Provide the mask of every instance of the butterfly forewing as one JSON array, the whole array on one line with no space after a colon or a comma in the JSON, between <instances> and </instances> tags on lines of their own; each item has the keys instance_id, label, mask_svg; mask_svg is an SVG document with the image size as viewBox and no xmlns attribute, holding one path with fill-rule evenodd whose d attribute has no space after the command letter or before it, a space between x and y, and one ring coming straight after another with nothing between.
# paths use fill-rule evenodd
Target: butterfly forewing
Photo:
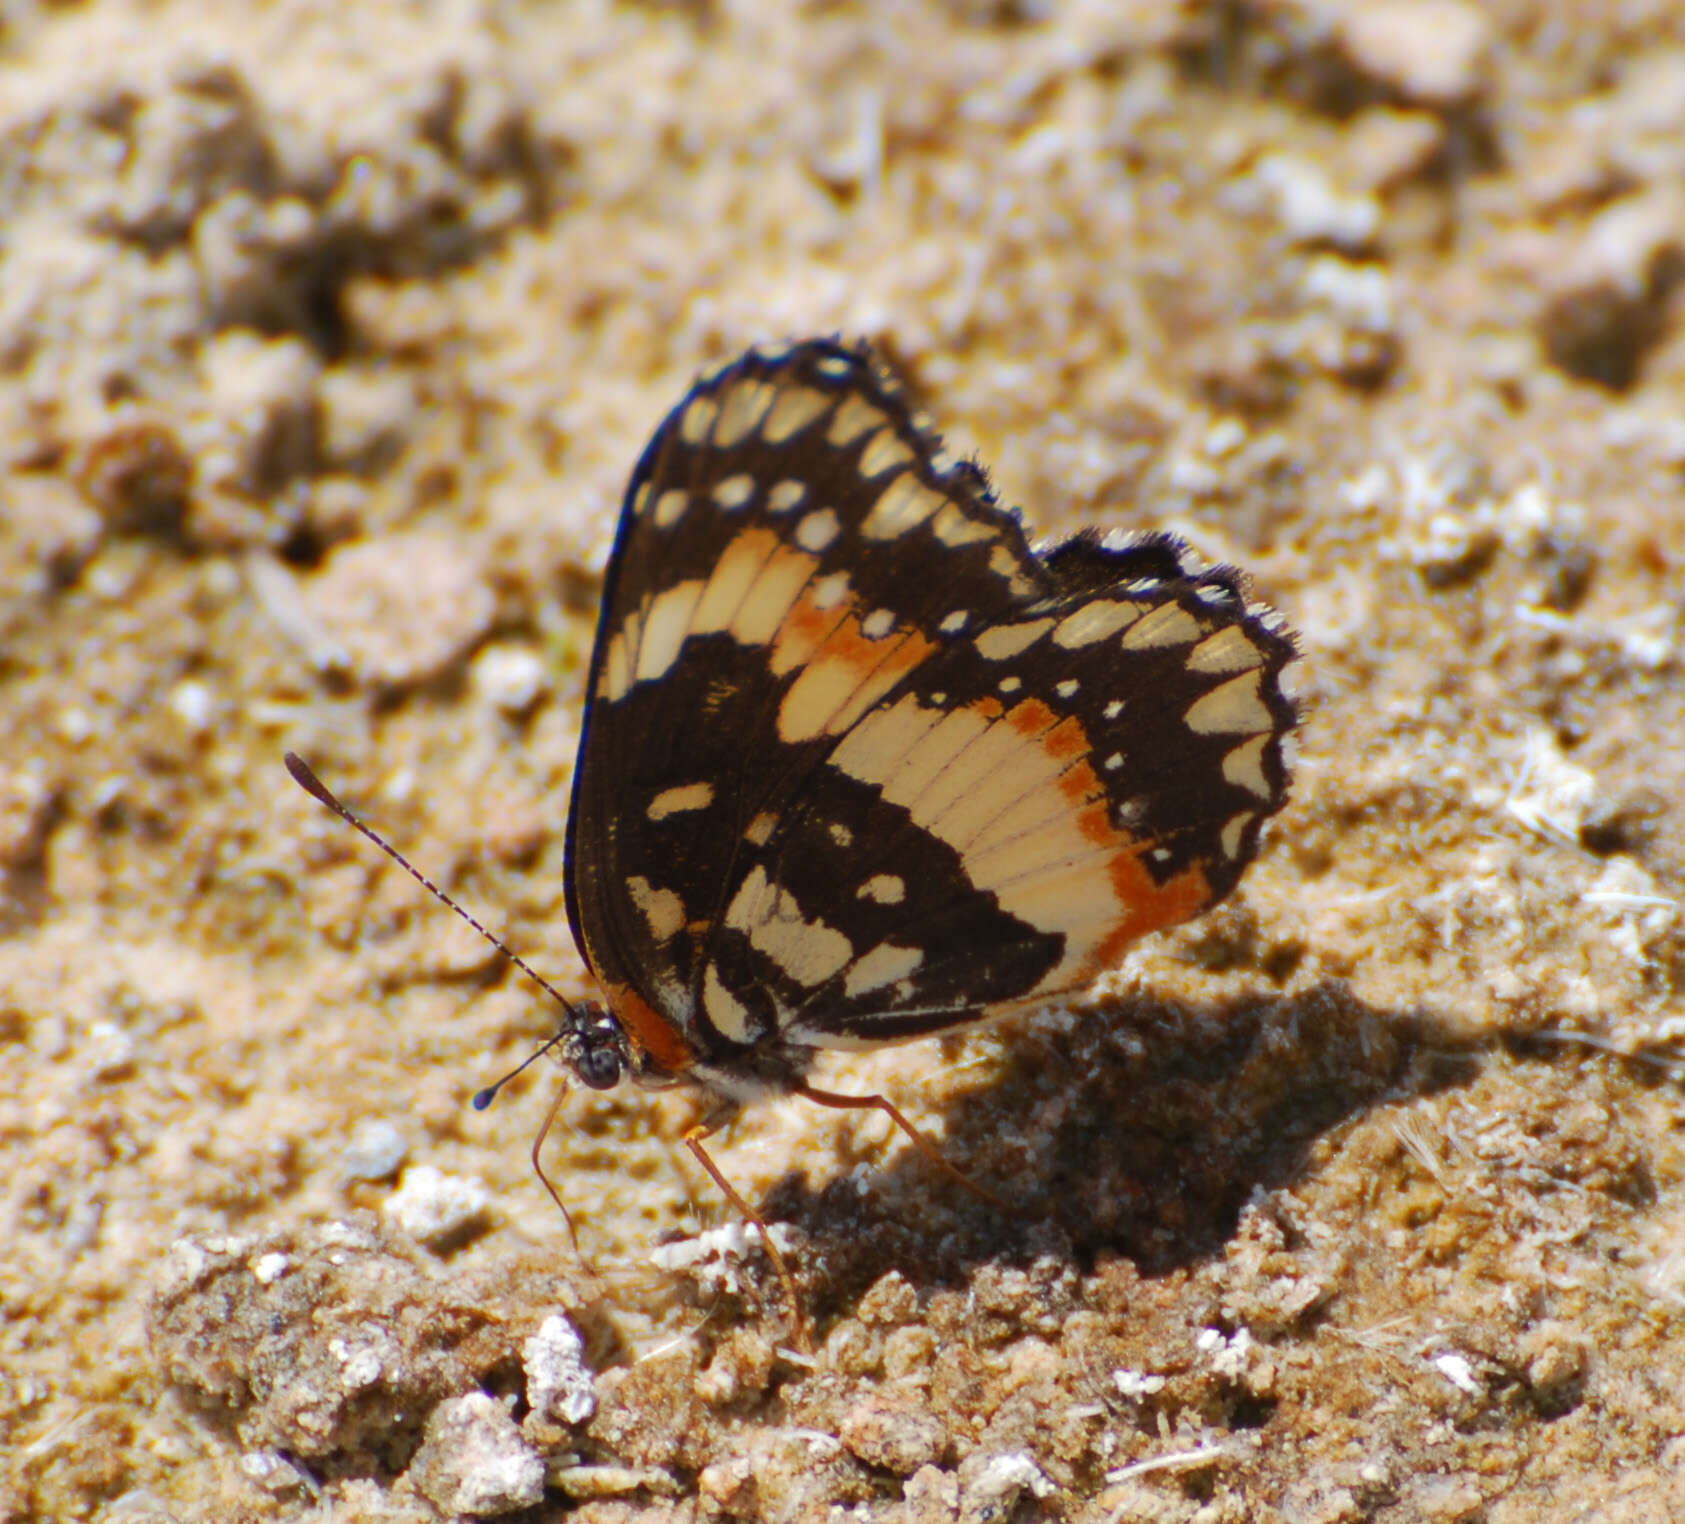
<instances>
[{"instance_id":1,"label":"butterfly forewing","mask_svg":"<svg viewBox=\"0 0 1685 1524\"><path fill-rule=\"evenodd\" d=\"M1249 606L1234 574L1193 565L1169 537L1109 545L1083 536L1037 555L971 463L952 461L866 352L823 341L746 357L698 385L660 427L633 476L610 566L570 825L569 909L577 939L608 990L630 989L709 1064L765 1046L847 1046L909 1036L1083 985L1142 933L1196 915L1230 889L1286 790L1281 746L1294 718L1277 680L1293 649L1271 614Z\"/></svg>"}]
</instances>

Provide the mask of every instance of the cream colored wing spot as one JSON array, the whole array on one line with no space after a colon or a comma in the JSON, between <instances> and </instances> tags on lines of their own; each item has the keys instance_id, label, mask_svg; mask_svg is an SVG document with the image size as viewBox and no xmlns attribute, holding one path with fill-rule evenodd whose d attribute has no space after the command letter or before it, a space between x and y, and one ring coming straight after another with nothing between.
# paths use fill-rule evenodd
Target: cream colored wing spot
<instances>
[{"instance_id":1,"label":"cream colored wing spot","mask_svg":"<svg viewBox=\"0 0 1685 1524\"><path fill-rule=\"evenodd\" d=\"M947 546L954 547L983 542L998 538L998 530L980 520L970 517L956 504L950 501L934 517L931 527L937 539Z\"/></svg>"},{"instance_id":2,"label":"cream colored wing spot","mask_svg":"<svg viewBox=\"0 0 1685 1524\"><path fill-rule=\"evenodd\" d=\"M1188 671L1217 675L1241 672L1261 666L1264 660L1263 655L1239 625L1230 625L1203 640L1189 653L1186 664Z\"/></svg>"},{"instance_id":3,"label":"cream colored wing spot","mask_svg":"<svg viewBox=\"0 0 1685 1524\"><path fill-rule=\"evenodd\" d=\"M643 617L643 631L637 647L636 666L633 675L633 683L660 678L667 673L678 658L686 637L692 631L695 612L705 586L699 579L677 584L655 596Z\"/></svg>"},{"instance_id":4,"label":"cream colored wing spot","mask_svg":"<svg viewBox=\"0 0 1685 1524\"><path fill-rule=\"evenodd\" d=\"M1058 696L1067 700L1074 697L1081 685L1077 679L1065 679L1055 684L1055 691Z\"/></svg>"},{"instance_id":5,"label":"cream colored wing spot","mask_svg":"<svg viewBox=\"0 0 1685 1524\"><path fill-rule=\"evenodd\" d=\"M891 469L910 464L914 458L913 452L892 428L883 430L867 445L860 460L859 471L862 477L873 478Z\"/></svg>"},{"instance_id":6,"label":"cream colored wing spot","mask_svg":"<svg viewBox=\"0 0 1685 1524\"><path fill-rule=\"evenodd\" d=\"M597 701L614 702L624 697L631 685L631 667L624 634L616 633L609 641L593 698Z\"/></svg>"},{"instance_id":7,"label":"cream colored wing spot","mask_svg":"<svg viewBox=\"0 0 1685 1524\"><path fill-rule=\"evenodd\" d=\"M882 540L895 539L917 527L941 509L949 501L943 494L923 484L914 472L905 472L886 486L861 524L861 532L867 539Z\"/></svg>"},{"instance_id":8,"label":"cream colored wing spot","mask_svg":"<svg viewBox=\"0 0 1685 1524\"><path fill-rule=\"evenodd\" d=\"M969 610L953 610L941 620L938 627L941 632L947 634L956 634L962 631L971 618Z\"/></svg>"},{"instance_id":9,"label":"cream colored wing spot","mask_svg":"<svg viewBox=\"0 0 1685 1524\"><path fill-rule=\"evenodd\" d=\"M1273 721L1260 696L1261 672L1253 671L1229 680L1207 693L1190 705L1184 716L1188 728L1197 734L1240 734L1273 733Z\"/></svg>"},{"instance_id":10,"label":"cream colored wing spot","mask_svg":"<svg viewBox=\"0 0 1685 1524\"><path fill-rule=\"evenodd\" d=\"M745 529L734 537L717 560L693 617L693 629L697 634L728 631L739 608L770 559L781 546L780 538L769 529Z\"/></svg>"},{"instance_id":11,"label":"cream colored wing spot","mask_svg":"<svg viewBox=\"0 0 1685 1524\"><path fill-rule=\"evenodd\" d=\"M868 715L838 743L828 759L831 766L859 781L881 787L944 719L940 708L926 708L910 693L886 709Z\"/></svg>"},{"instance_id":12,"label":"cream colored wing spot","mask_svg":"<svg viewBox=\"0 0 1685 1524\"><path fill-rule=\"evenodd\" d=\"M1079 649L1107 638L1140 618L1141 610L1138 604L1126 601L1096 599L1087 603L1060 621L1054 630L1052 638L1055 644L1066 649Z\"/></svg>"},{"instance_id":13,"label":"cream colored wing spot","mask_svg":"<svg viewBox=\"0 0 1685 1524\"><path fill-rule=\"evenodd\" d=\"M679 521L690 501L690 494L685 489L669 489L661 494L655 503L654 518L657 525L663 529L670 528Z\"/></svg>"},{"instance_id":14,"label":"cream colored wing spot","mask_svg":"<svg viewBox=\"0 0 1685 1524\"><path fill-rule=\"evenodd\" d=\"M1263 769L1263 758L1272 736L1266 733L1255 736L1226 754L1222 762L1222 773L1226 781L1243 788L1268 803L1273 797L1273 792Z\"/></svg>"},{"instance_id":15,"label":"cream colored wing spot","mask_svg":"<svg viewBox=\"0 0 1685 1524\"><path fill-rule=\"evenodd\" d=\"M642 517L648 510L653 491L653 482L645 481L637 490L633 498L632 507L633 514L638 517Z\"/></svg>"},{"instance_id":16,"label":"cream colored wing spot","mask_svg":"<svg viewBox=\"0 0 1685 1524\"><path fill-rule=\"evenodd\" d=\"M686 406L680 425L681 435L685 442L692 445L699 445L706 441L718 414L718 405L711 396L697 396Z\"/></svg>"},{"instance_id":17,"label":"cream colored wing spot","mask_svg":"<svg viewBox=\"0 0 1685 1524\"><path fill-rule=\"evenodd\" d=\"M822 552L835 540L841 529L840 521L833 509L825 508L808 513L798 523L795 534L796 542L804 549L816 554Z\"/></svg>"},{"instance_id":18,"label":"cream colored wing spot","mask_svg":"<svg viewBox=\"0 0 1685 1524\"><path fill-rule=\"evenodd\" d=\"M1121 641L1123 649L1135 651L1190 644L1201 639L1206 631L1197 619L1176 603L1166 603L1150 611L1126 630Z\"/></svg>"},{"instance_id":19,"label":"cream colored wing spot","mask_svg":"<svg viewBox=\"0 0 1685 1524\"><path fill-rule=\"evenodd\" d=\"M744 380L733 387L724 397L714 432L714 444L721 449L733 447L757 428L772 403L775 389L770 382L759 380Z\"/></svg>"},{"instance_id":20,"label":"cream colored wing spot","mask_svg":"<svg viewBox=\"0 0 1685 1524\"><path fill-rule=\"evenodd\" d=\"M991 626L976 637L974 644L979 654L987 660L997 662L1017 656L1030 647L1054 626L1055 621L1051 617L1012 624Z\"/></svg>"},{"instance_id":21,"label":"cream colored wing spot","mask_svg":"<svg viewBox=\"0 0 1685 1524\"><path fill-rule=\"evenodd\" d=\"M826 355L818 361L816 368L823 374L836 379L847 379L853 372L854 367L851 361L835 355Z\"/></svg>"},{"instance_id":22,"label":"cream colored wing spot","mask_svg":"<svg viewBox=\"0 0 1685 1524\"><path fill-rule=\"evenodd\" d=\"M1122 700L1112 700L1104 707L1103 714L1105 719L1114 720L1122 713L1124 705Z\"/></svg>"},{"instance_id":23,"label":"cream colored wing spot","mask_svg":"<svg viewBox=\"0 0 1685 1524\"><path fill-rule=\"evenodd\" d=\"M713 785L705 780L669 788L657 793L646 810L647 819L661 821L674 815L708 808L714 802L715 792Z\"/></svg>"},{"instance_id":24,"label":"cream colored wing spot","mask_svg":"<svg viewBox=\"0 0 1685 1524\"><path fill-rule=\"evenodd\" d=\"M844 849L851 847L854 840L854 833L846 824L839 822L832 822L828 827L828 833L835 844Z\"/></svg>"},{"instance_id":25,"label":"cream colored wing spot","mask_svg":"<svg viewBox=\"0 0 1685 1524\"><path fill-rule=\"evenodd\" d=\"M653 940L659 945L670 940L683 928L685 916L683 904L679 895L672 890L656 888L646 877L635 875L626 878L627 891L635 906L643 916Z\"/></svg>"},{"instance_id":26,"label":"cream colored wing spot","mask_svg":"<svg viewBox=\"0 0 1685 1524\"><path fill-rule=\"evenodd\" d=\"M793 387L780 391L761 428L762 438L773 444L781 444L811 424L831 407L831 397L824 392L808 387Z\"/></svg>"},{"instance_id":27,"label":"cream colored wing spot","mask_svg":"<svg viewBox=\"0 0 1685 1524\"><path fill-rule=\"evenodd\" d=\"M778 717L778 735L785 743L798 743L825 734L842 734L935 648L910 631L897 638L868 643L860 634L858 622L851 617L845 618L809 660L782 699Z\"/></svg>"},{"instance_id":28,"label":"cream colored wing spot","mask_svg":"<svg viewBox=\"0 0 1685 1524\"><path fill-rule=\"evenodd\" d=\"M1009 676L1001 678L997 685L997 690L1004 694L1014 694L1022 688L1022 679L1016 676Z\"/></svg>"},{"instance_id":29,"label":"cream colored wing spot","mask_svg":"<svg viewBox=\"0 0 1685 1524\"><path fill-rule=\"evenodd\" d=\"M815 557L781 546L769 559L740 605L729 627L734 639L745 645L770 645L778 635L788 614L810 582L817 563Z\"/></svg>"},{"instance_id":30,"label":"cream colored wing spot","mask_svg":"<svg viewBox=\"0 0 1685 1524\"><path fill-rule=\"evenodd\" d=\"M743 839L755 846L763 846L770 838L778 823L778 814L770 812L761 812L752 818L743 833Z\"/></svg>"},{"instance_id":31,"label":"cream colored wing spot","mask_svg":"<svg viewBox=\"0 0 1685 1524\"><path fill-rule=\"evenodd\" d=\"M752 1029L747 1008L722 982L714 965L710 963L704 975L702 1006L707 1018L719 1034L729 1041L746 1045L752 1043L757 1035Z\"/></svg>"},{"instance_id":32,"label":"cream colored wing spot","mask_svg":"<svg viewBox=\"0 0 1685 1524\"><path fill-rule=\"evenodd\" d=\"M885 608L873 610L862 623L862 633L869 640L880 640L894 631L896 624L896 616L892 610Z\"/></svg>"},{"instance_id":33,"label":"cream colored wing spot","mask_svg":"<svg viewBox=\"0 0 1685 1524\"><path fill-rule=\"evenodd\" d=\"M807 485L796 479L784 479L775 484L768 496L767 511L771 513L780 513L785 512L799 505L807 495Z\"/></svg>"},{"instance_id":34,"label":"cream colored wing spot","mask_svg":"<svg viewBox=\"0 0 1685 1524\"><path fill-rule=\"evenodd\" d=\"M726 912L725 925L746 934L751 946L773 962L788 978L804 988L818 987L842 970L853 957L853 948L847 937L820 919L807 919L793 896L781 886L770 882L763 866L757 865L749 872Z\"/></svg>"},{"instance_id":35,"label":"cream colored wing spot","mask_svg":"<svg viewBox=\"0 0 1685 1524\"><path fill-rule=\"evenodd\" d=\"M888 415L862 395L854 394L845 398L832 417L825 436L828 443L839 448L846 447L868 432L883 428L889 423Z\"/></svg>"},{"instance_id":36,"label":"cream colored wing spot","mask_svg":"<svg viewBox=\"0 0 1685 1524\"><path fill-rule=\"evenodd\" d=\"M857 892L857 897L883 904L897 904L905 901L906 883L900 876L886 873L874 875L865 882Z\"/></svg>"},{"instance_id":37,"label":"cream colored wing spot","mask_svg":"<svg viewBox=\"0 0 1685 1524\"><path fill-rule=\"evenodd\" d=\"M992 726L908 805L915 821L962 853L966 853L1017 800L1038 788L1055 786L1069 759L1056 756L1041 741L1059 718L1032 699ZM1039 711L1040 729L1024 729L1019 718L1020 711Z\"/></svg>"},{"instance_id":38,"label":"cream colored wing spot","mask_svg":"<svg viewBox=\"0 0 1685 1524\"><path fill-rule=\"evenodd\" d=\"M1243 812L1232 817L1224 826L1220 838L1221 848L1225 856L1231 860L1239 856L1243 846L1245 833L1249 826L1258 817L1252 812Z\"/></svg>"},{"instance_id":39,"label":"cream colored wing spot","mask_svg":"<svg viewBox=\"0 0 1685 1524\"><path fill-rule=\"evenodd\" d=\"M1114 752L1105 759L1102 765L1105 771L1115 771L1122 767L1124 759L1121 753Z\"/></svg>"},{"instance_id":40,"label":"cream colored wing spot","mask_svg":"<svg viewBox=\"0 0 1685 1524\"><path fill-rule=\"evenodd\" d=\"M1006 582L1015 597L1028 597L1035 589L1035 584L1023 574L1023 564L1008 546L997 544L990 552L989 566L992 571Z\"/></svg>"},{"instance_id":41,"label":"cream colored wing spot","mask_svg":"<svg viewBox=\"0 0 1685 1524\"><path fill-rule=\"evenodd\" d=\"M710 495L717 506L728 511L740 509L753 498L756 484L753 476L747 473L736 473L725 478L715 485Z\"/></svg>"},{"instance_id":42,"label":"cream colored wing spot","mask_svg":"<svg viewBox=\"0 0 1685 1524\"><path fill-rule=\"evenodd\" d=\"M912 974L924 961L924 952L921 948L900 946L884 941L863 954L850 965L844 980L844 993L851 998L894 983Z\"/></svg>"}]
</instances>

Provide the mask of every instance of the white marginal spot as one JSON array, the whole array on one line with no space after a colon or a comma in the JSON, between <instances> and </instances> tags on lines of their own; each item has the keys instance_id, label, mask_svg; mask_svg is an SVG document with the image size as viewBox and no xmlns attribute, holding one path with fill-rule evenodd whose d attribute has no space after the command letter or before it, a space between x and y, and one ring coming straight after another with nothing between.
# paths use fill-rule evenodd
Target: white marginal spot
<instances>
[{"instance_id":1,"label":"white marginal spot","mask_svg":"<svg viewBox=\"0 0 1685 1524\"><path fill-rule=\"evenodd\" d=\"M840 522L835 512L828 507L807 514L799 521L795 534L796 542L804 549L816 554L826 549L835 539L841 528Z\"/></svg>"},{"instance_id":2,"label":"white marginal spot","mask_svg":"<svg viewBox=\"0 0 1685 1524\"><path fill-rule=\"evenodd\" d=\"M713 785L705 780L666 789L656 795L646 810L647 817L652 821L660 821L673 815L707 808L713 803L715 796Z\"/></svg>"},{"instance_id":3,"label":"white marginal spot","mask_svg":"<svg viewBox=\"0 0 1685 1524\"><path fill-rule=\"evenodd\" d=\"M841 403L832 419L826 433L827 442L836 447L845 447L870 431L876 430L889 423L888 416L872 402L860 395L850 395Z\"/></svg>"},{"instance_id":4,"label":"white marginal spot","mask_svg":"<svg viewBox=\"0 0 1685 1524\"><path fill-rule=\"evenodd\" d=\"M772 834L778 823L778 815L771 812L762 812L753 817L743 833L743 838L758 847L765 844Z\"/></svg>"},{"instance_id":5,"label":"white marginal spot","mask_svg":"<svg viewBox=\"0 0 1685 1524\"><path fill-rule=\"evenodd\" d=\"M1123 766L1123 756L1119 753L1113 753L1105 759L1102 765L1105 771L1115 771Z\"/></svg>"},{"instance_id":6,"label":"white marginal spot","mask_svg":"<svg viewBox=\"0 0 1685 1524\"><path fill-rule=\"evenodd\" d=\"M693 445L701 444L707 439L718 412L718 405L712 397L699 396L693 398L686 407L681 422L681 435L686 442Z\"/></svg>"},{"instance_id":7,"label":"white marginal spot","mask_svg":"<svg viewBox=\"0 0 1685 1524\"><path fill-rule=\"evenodd\" d=\"M867 880L857 892L857 897L883 904L898 904L904 900L906 887L903 879L895 874L878 874Z\"/></svg>"},{"instance_id":8,"label":"white marginal spot","mask_svg":"<svg viewBox=\"0 0 1685 1524\"><path fill-rule=\"evenodd\" d=\"M645 481L633 496L632 505L633 515L641 517L647 512L653 489L653 482Z\"/></svg>"},{"instance_id":9,"label":"white marginal spot","mask_svg":"<svg viewBox=\"0 0 1685 1524\"><path fill-rule=\"evenodd\" d=\"M854 362L836 355L827 355L818 361L816 367L822 374L837 379L846 379L853 373Z\"/></svg>"},{"instance_id":10,"label":"white marginal spot","mask_svg":"<svg viewBox=\"0 0 1685 1524\"><path fill-rule=\"evenodd\" d=\"M861 533L868 539L887 540L896 538L917 527L939 510L948 500L943 494L923 484L914 472L905 472L885 488L861 524Z\"/></svg>"},{"instance_id":11,"label":"white marginal spot","mask_svg":"<svg viewBox=\"0 0 1685 1524\"><path fill-rule=\"evenodd\" d=\"M928 702L931 707L942 708L947 704L949 695L943 690L933 691L928 696Z\"/></svg>"},{"instance_id":12,"label":"white marginal spot","mask_svg":"<svg viewBox=\"0 0 1685 1524\"><path fill-rule=\"evenodd\" d=\"M658 944L667 942L681 930L684 924L684 908L680 896L672 890L656 888L646 877L632 875L625 880L628 893L648 925L653 938Z\"/></svg>"},{"instance_id":13,"label":"white marginal spot","mask_svg":"<svg viewBox=\"0 0 1685 1524\"><path fill-rule=\"evenodd\" d=\"M829 575L814 583L808 600L817 611L824 612L834 608L850 596L851 588L847 573L838 572Z\"/></svg>"},{"instance_id":14,"label":"white marginal spot","mask_svg":"<svg viewBox=\"0 0 1685 1524\"><path fill-rule=\"evenodd\" d=\"M1239 855L1243 844L1245 831L1257 817L1254 812L1244 812L1234 816L1224 825L1221 835L1221 846L1225 856L1234 861Z\"/></svg>"},{"instance_id":15,"label":"white marginal spot","mask_svg":"<svg viewBox=\"0 0 1685 1524\"><path fill-rule=\"evenodd\" d=\"M940 622L938 627L941 632L949 634L955 634L962 630L968 622L971 616L968 610L955 610L944 617Z\"/></svg>"},{"instance_id":16,"label":"white marginal spot","mask_svg":"<svg viewBox=\"0 0 1685 1524\"><path fill-rule=\"evenodd\" d=\"M775 484L768 496L767 511L771 513L785 512L801 503L807 494L807 486L799 480L786 478Z\"/></svg>"},{"instance_id":17,"label":"white marginal spot","mask_svg":"<svg viewBox=\"0 0 1685 1524\"><path fill-rule=\"evenodd\" d=\"M862 623L862 633L867 639L878 640L893 632L897 621L892 610L881 608L872 612Z\"/></svg>"},{"instance_id":18,"label":"white marginal spot","mask_svg":"<svg viewBox=\"0 0 1685 1524\"><path fill-rule=\"evenodd\" d=\"M780 392L762 426L762 437L774 444L780 444L811 424L831 407L831 399L826 393L807 387L791 387Z\"/></svg>"},{"instance_id":19,"label":"white marginal spot","mask_svg":"<svg viewBox=\"0 0 1685 1524\"><path fill-rule=\"evenodd\" d=\"M746 933L751 946L772 961L793 982L805 988L818 987L839 972L853 958L853 948L847 937L821 920L807 920L793 896L781 886L772 884L763 866L757 865L748 873L726 912L725 926Z\"/></svg>"},{"instance_id":20,"label":"white marginal spot","mask_svg":"<svg viewBox=\"0 0 1685 1524\"><path fill-rule=\"evenodd\" d=\"M844 980L845 995L854 997L896 982L914 972L924 962L924 952L920 948L898 946L888 942L882 942L853 962Z\"/></svg>"},{"instance_id":21,"label":"white marginal spot","mask_svg":"<svg viewBox=\"0 0 1685 1524\"><path fill-rule=\"evenodd\" d=\"M1231 625L1202 641L1187 655L1186 666L1189 671L1213 674L1225 674L1249 670L1263 665L1263 655L1239 625Z\"/></svg>"},{"instance_id":22,"label":"white marginal spot","mask_svg":"<svg viewBox=\"0 0 1685 1524\"><path fill-rule=\"evenodd\" d=\"M644 617L641 638L637 643L637 657L633 682L658 679L666 673L677 659L686 637L691 631L694 614L704 589L701 580L678 583L655 596Z\"/></svg>"},{"instance_id":23,"label":"white marginal spot","mask_svg":"<svg viewBox=\"0 0 1685 1524\"><path fill-rule=\"evenodd\" d=\"M1266 733L1258 735L1229 751L1223 758L1222 771L1224 778L1232 784L1246 789L1261 799L1268 801L1274 796L1263 768L1263 756L1272 736Z\"/></svg>"},{"instance_id":24,"label":"white marginal spot","mask_svg":"<svg viewBox=\"0 0 1685 1524\"><path fill-rule=\"evenodd\" d=\"M1139 618L1142 611L1136 603L1124 601L1096 599L1084 605L1060 621L1053 633L1053 642L1065 649L1077 649L1105 639Z\"/></svg>"},{"instance_id":25,"label":"white marginal spot","mask_svg":"<svg viewBox=\"0 0 1685 1524\"><path fill-rule=\"evenodd\" d=\"M756 1037L750 1025L748 1008L721 982L715 966L711 962L705 971L703 993L703 1008L709 1020L719 1034L730 1041L749 1045Z\"/></svg>"},{"instance_id":26,"label":"white marginal spot","mask_svg":"<svg viewBox=\"0 0 1685 1524\"><path fill-rule=\"evenodd\" d=\"M854 840L854 833L847 825L841 822L832 822L828 828L828 833L833 841L839 846L846 849L852 845Z\"/></svg>"},{"instance_id":27,"label":"white marginal spot","mask_svg":"<svg viewBox=\"0 0 1685 1524\"><path fill-rule=\"evenodd\" d=\"M716 484L711 493L713 501L721 508L729 511L741 508L752 499L755 491L755 478L748 473L735 473Z\"/></svg>"},{"instance_id":28,"label":"white marginal spot","mask_svg":"<svg viewBox=\"0 0 1685 1524\"><path fill-rule=\"evenodd\" d=\"M1195 734L1249 734L1274 731L1273 721L1260 696L1261 673L1253 671L1229 680L1195 701L1184 714L1184 721Z\"/></svg>"},{"instance_id":29,"label":"white marginal spot","mask_svg":"<svg viewBox=\"0 0 1685 1524\"><path fill-rule=\"evenodd\" d=\"M997 685L998 690L1003 693L1014 693L1022 687L1022 680L1015 676L1008 676L1001 679Z\"/></svg>"},{"instance_id":30,"label":"white marginal spot","mask_svg":"<svg viewBox=\"0 0 1685 1524\"><path fill-rule=\"evenodd\" d=\"M1072 698L1079 691L1080 683L1075 679L1065 679L1055 685L1055 691L1059 697L1066 699Z\"/></svg>"},{"instance_id":31,"label":"white marginal spot","mask_svg":"<svg viewBox=\"0 0 1685 1524\"><path fill-rule=\"evenodd\" d=\"M681 518L691 498L687 490L674 488L664 492L656 499L654 516L656 524L662 528L670 528Z\"/></svg>"},{"instance_id":32,"label":"white marginal spot","mask_svg":"<svg viewBox=\"0 0 1685 1524\"><path fill-rule=\"evenodd\" d=\"M859 466L860 475L869 478L875 477L890 469L906 465L914 460L913 452L897 434L893 428L883 429L868 445L862 455Z\"/></svg>"},{"instance_id":33,"label":"white marginal spot","mask_svg":"<svg viewBox=\"0 0 1685 1524\"><path fill-rule=\"evenodd\" d=\"M1108 720L1114 720L1120 715L1124 707L1123 700L1113 700L1106 705L1103 711L1104 718Z\"/></svg>"},{"instance_id":34,"label":"white marginal spot","mask_svg":"<svg viewBox=\"0 0 1685 1524\"><path fill-rule=\"evenodd\" d=\"M989 661L1002 661L1018 655L1041 638L1056 623L1050 618L1012 624L991 626L975 638L975 645L979 654Z\"/></svg>"},{"instance_id":35,"label":"white marginal spot","mask_svg":"<svg viewBox=\"0 0 1685 1524\"><path fill-rule=\"evenodd\" d=\"M1175 645L1190 644L1201 639L1205 631L1199 621L1179 604L1174 602L1162 604L1145 615L1125 632L1122 642L1124 650L1157 649Z\"/></svg>"}]
</instances>

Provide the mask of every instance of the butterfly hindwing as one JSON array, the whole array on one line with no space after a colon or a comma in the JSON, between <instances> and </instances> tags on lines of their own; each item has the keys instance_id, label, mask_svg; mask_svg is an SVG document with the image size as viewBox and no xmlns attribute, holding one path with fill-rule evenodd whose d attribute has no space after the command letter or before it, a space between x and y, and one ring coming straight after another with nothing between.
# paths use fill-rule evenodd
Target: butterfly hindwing
<instances>
[{"instance_id":1,"label":"butterfly hindwing","mask_svg":"<svg viewBox=\"0 0 1685 1524\"><path fill-rule=\"evenodd\" d=\"M1293 649L1271 614L1248 606L1235 574L1194 566L1167 536L1111 545L1083 536L1037 555L971 463L952 460L867 352L820 340L777 353L752 353L699 384L659 428L632 478L606 585L569 833L569 907L576 938L607 989L629 988L708 1063L766 1045L849 1046L908 1036L1083 985L1143 932L1188 918L1229 891L1286 790L1281 744L1294 718L1277 680Z\"/></svg>"}]
</instances>

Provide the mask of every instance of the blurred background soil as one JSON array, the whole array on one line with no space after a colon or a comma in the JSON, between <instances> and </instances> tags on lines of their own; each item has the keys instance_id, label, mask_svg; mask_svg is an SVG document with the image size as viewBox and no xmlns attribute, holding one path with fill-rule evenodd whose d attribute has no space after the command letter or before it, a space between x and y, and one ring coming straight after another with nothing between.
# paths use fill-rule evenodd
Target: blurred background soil
<instances>
[{"instance_id":1,"label":"blurred background soil","mask_svg":"<svg viewBox=\"0 0 1685 1524\"><path fill-rule=\"evenodd\" d=\"M14 3L0 12L0 1520L419 1520L457 1516L660 1520L1649 1521L1685 1518L1685 1162L1681 1117L1685 486L1685 7L1516 0L1029 0L855 3ZM689 1116L682 1096L571 1097L547 1153L596 1274L583 1271L527 1157L555 1090L539 1068L482 1115L466 1103L554 1028L547 1000L287 780L289 747L571 995L587 990L563 914L562 841L596 595L623 482L648 433L698 371L756 341L834 332L872 338L1037 530L1165 526L1250 571L1301 633L1305 723L1293 797L1232 903L1139 951L1081 1007L826 1067L834 1088L885 1091L1023 1215L1003 1220L868 1118L775 1103L739 1123L718 1158L780 1231L816 1332L802 1351L776 1278L672 1143Z\"/></svg>"}]
</instances>

